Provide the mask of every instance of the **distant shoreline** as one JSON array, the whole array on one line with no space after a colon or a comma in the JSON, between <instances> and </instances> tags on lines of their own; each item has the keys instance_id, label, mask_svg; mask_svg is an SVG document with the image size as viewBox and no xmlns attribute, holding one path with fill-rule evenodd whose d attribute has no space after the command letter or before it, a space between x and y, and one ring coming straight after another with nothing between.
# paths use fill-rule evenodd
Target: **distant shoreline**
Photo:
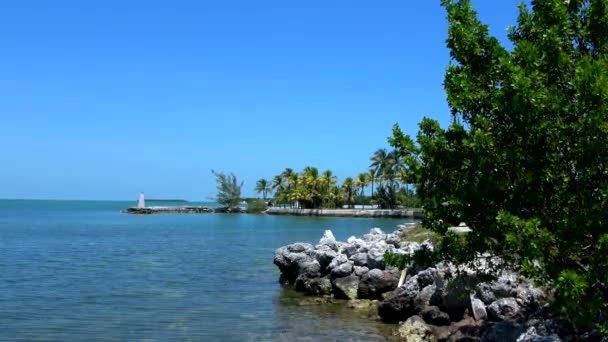
<instances>
[{"instance_id":1,"label":"distant shoreline","mask_svg":"<svg viewBox=\"0 0 608 342\"><path fill-rule=\"evenodd\" d=\"M383 209L306 209L284 208L271 207L265 212L270 215L281 215L304 216L342 217L380 218L400 218L423 219L424 215L422 211L414 210L403 210L391 209L393 210Z\"/></svg>"}]
</instances>

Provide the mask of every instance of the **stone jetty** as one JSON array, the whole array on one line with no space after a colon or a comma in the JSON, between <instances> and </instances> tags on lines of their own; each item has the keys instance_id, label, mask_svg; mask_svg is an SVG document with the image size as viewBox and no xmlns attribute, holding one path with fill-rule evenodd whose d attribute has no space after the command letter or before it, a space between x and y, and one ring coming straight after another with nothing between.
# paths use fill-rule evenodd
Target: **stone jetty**
<instances>
[{"instance_id":1,"label":"stone jetty","mask_svg":"<svg viewBox=\"0 0 608 342\"><path fill-rule=\"evenodd\" d=\"M480 256L478 268L474 269L445 262L429 265L410 264L405 273L398 269L386 266L384 259L385 252L411 255L422 248L434 249L433 244L429 240L422 243L403 241L402 236L407 226L388 234L377 228L372 229L360 239L352 235L346 242L337 241L331 231L327 230L317 245L299 242L278 248L274 254L274 263L280 270L280 282L310 296L322 297L324 301L347 300L350 308L374 310L377 318L387 323L395 324L395 334L406 341L555 341L571 339L576 334L569 324L553 315L549 307L551 291L534 286L530 281L514 271L493 271L487 261L502 262L498 258L487 255ZM398 286L403 275L402 285Z\"/></svg>"},{"instance_id":2,"label":"stone jetty","mask_svg":"<svg viewBox=\"0 0 608 342\"><path fill-rule=\"evenodd\" d=\"M230 209L226 208L213 208L201 206L194 206L172 207L162 207L131 207L123 211L124 213L133 214L157 214L166 213L170 214L181 213L198 213L196 214L205 213L243 213L246 211L241 208L234 208Z\"/></svg>"},{"instance_id":3,"label":"stone jetty","mask_svg":"<svg viewBox=\"0 0 608 342\"><path fill-rule=\"evenodd\" d=\"M423 219L424 216L422 211L407 210L400 210L396 209L392 210L376 209L309 209L289 208L271 207L266 212L267 214L274 215L314 216L341 217L383 218L400 218Z\"/></svg>"}]
</instances>

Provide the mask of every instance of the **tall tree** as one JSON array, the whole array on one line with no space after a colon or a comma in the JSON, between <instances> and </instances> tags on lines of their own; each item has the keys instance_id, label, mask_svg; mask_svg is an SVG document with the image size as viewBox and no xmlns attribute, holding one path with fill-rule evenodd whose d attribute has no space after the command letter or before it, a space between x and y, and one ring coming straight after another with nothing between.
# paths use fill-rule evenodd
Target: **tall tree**
<instances>
[{"instance_id":1,"label":"tall tree","mask_svg":"<svg viewBox=\"0 0 608 342\"><path fill-rule=\"evenodd\" d=\"M355 182L354 181L352 177L347 177L344 181L341 188L342 192L343 193L346 200L349 208L354 208L353 197L356 192Z\"/></svg>"},{"instance_id":2,"label":"tall tree","mask_svg":"<svg viewBox=\"0 0 608 342\"><path fill-rule=\"evenodd\" d=\"M360 188L360 192L359 196L361 201L362 207L365 208L364 201L364 190L367 185L368 185L369 181L368 174L366 173L359 173L355 180L355 186Z\"/></svg>"},{"instance_id":3,"label":"tall tree","mask_svg":"<svg viewBox=\"0 0 608 342\"><path fill-rule=\"evenodd\" d=\"M236 207L241 200L241 189L243 185L243 181L239 183L236 177L233 173L227 174L221 172L211 171L215 175L217 184L217 190L218 192L216 198L217 202L228 207L232 209Z\"/></svg>"},{"instance_id":4,"label":"tall tree","mask_svg":"<svg viewBox=\"0 0 608 342\"><path fill-rule=\"evenodd\" d=\"M272 187L270 183L265 179L261 179L256 182L256 186L255 189L256 193L262 193L264 201L266 200L267 194L268 193L272 191Z\"/></svg>"},{"instance_id":5,"label":"tall tree","mask_svg":"<svg viewBox=\"0 0 608 342\"><path fill-rule=\"evenodd\" d=\"M608 6L607 0L534 0L531 10L524 4L520 5L517 23L508 34L513 46L509 51L489 34L488 27L480 22L469 1L442 0L448 14L448 45L452 62L447 69L444 84L453 118L452 124L444 130L436 120L422 119L417 137L418 146L396 126L391 142L415 172L417 193L424 202L426 226L444 235L448 226L464 221L474 230L463 239L457 239L446 233L441 248L443 253L460 262L473 262L480 253L488 251L502 256L506 266L520 269L523 273L555 288L556 308L580 327L588 326L608 314L606 303L606 285L608 281L608 129Z\"/></svg>"}]
</instances>

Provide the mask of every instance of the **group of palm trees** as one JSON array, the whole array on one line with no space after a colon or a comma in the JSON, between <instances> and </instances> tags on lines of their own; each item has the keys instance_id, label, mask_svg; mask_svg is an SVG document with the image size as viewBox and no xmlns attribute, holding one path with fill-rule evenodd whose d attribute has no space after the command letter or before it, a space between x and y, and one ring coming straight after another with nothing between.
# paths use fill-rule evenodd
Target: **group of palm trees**
<instances>
[{"instance_id":1,"label":"group of palm trees","mask_svg":"<svg viewBox=\"0 0 608 342\"><path fill-rule=\"evenodd\" d=\"M371 163L368 171L359 174L355 177L346 177L339 187L336 179L331 170L320 171L315 167L306 167L300 172L295 172L292 168L287 168L271 180L261 179L256 182L255 192L263 195L265 202L270 194L274 193L273 200L276 205L304 208L341 208L344 203L350 208L354 208L356 199L364 208L367 203L376 205L380 208L394 209L401 201L404 205L403 200L399 201L399 194L405 193L410 198L412 194L409 190L407 175L407 169L397 151L388 151L384 149L378 149L370 159ZM366 198L364 189L371 185L371 195ZM376 192L374 195L374 186L376 186Z\"/></svg>"}]
</instances>

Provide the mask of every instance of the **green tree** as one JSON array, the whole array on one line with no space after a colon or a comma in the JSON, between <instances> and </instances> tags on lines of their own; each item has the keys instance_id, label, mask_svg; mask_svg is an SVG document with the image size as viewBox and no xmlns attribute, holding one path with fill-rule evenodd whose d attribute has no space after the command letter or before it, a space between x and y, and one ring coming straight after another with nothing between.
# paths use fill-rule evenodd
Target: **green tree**
<instances>
[{"instance_id":1,"label":"green tree","mask_svg":"<svg viewBox=\"0 0 608 342\"><path fill-rule=\"evenodd\" d=\"M217 192L216 198L217 202L230 208L235 208L241 200L241 189L243 185L243 182L239 183L236 177L233 173L227 174L221 172L211 171L215 175L217 184Z\"/></svg>"},{"instance_id":2,"label":"green tree","mask_svg":"<svg viewBox=\"0 0 608 342\"><path fill-rule=\"evenodd\" d=\"M607 0L534 0L531 8L520 4L518 21L508 34L514 48L508 50L488 33L488 27L480 23L468 0L442 0L448 15L448 46L452 60L447 69L444 84L453 118L451 125L444 130L437 121L425 118L420 124L416 144L396 126L389 140L412 170L410 177L423 204L425 212L425 226L444 236L439 251L444 256L463 263L473 262L481 251L503 256L507 266L515 268L556 289L554 306L579 327L589 326L598 317L608 314L606 297L608 278L608 109L608 6ZM446 233L448 226L465 221L473 231L462 240Z\"/></svg>"},{"instance_id":3,"label":"green tree","mask_svg":"<svg viewBox=\"0 0 608 342\"><path fill-rule=\"evenodd\" d=\"M343 194L345 198L349 208L354 208L353 198L355 193L356 193L356 188L355 183L352 177L347 177L344 181L341 188Z\"/></svg>"},{"instance_id":4,"label":"green tree","mask_svg":"<svg viewBox=\"0 0 608 342\"><path fill-rule=\"evenodd\" d=\"M272 192L272 185L265 179L261 179L256 182L256 185L255 190L257 194L262 193L264 201L266 201L267 193Z\"/></svg>"},{"instance_id":5,"label":"green tree","mask_svg":"<svg viewBox=\"0 0 608 342\"><path fill-rule=\"evenodd\" d=\"M359 196L361 201L362 206L364 209L364 190L365 188L369 183L368 173L361 173L356 177L355 182L355 186L359 188L360 188L360 192Z\"/></svg>"}]
</instances>

